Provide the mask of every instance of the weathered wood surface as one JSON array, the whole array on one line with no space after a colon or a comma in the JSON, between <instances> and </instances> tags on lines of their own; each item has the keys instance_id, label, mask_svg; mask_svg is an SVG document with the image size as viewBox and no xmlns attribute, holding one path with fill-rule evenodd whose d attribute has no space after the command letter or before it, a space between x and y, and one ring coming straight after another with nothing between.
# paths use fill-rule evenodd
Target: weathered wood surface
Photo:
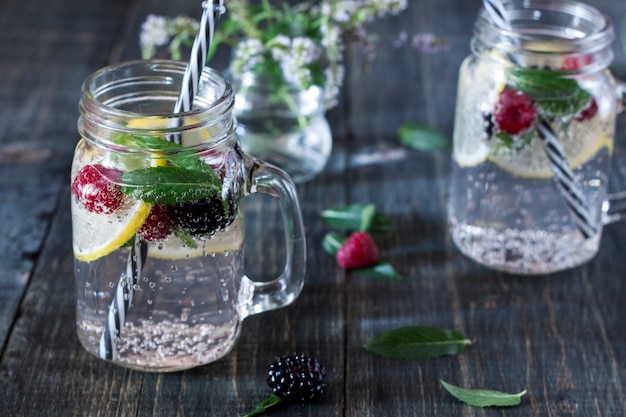
<instances>
[{"instance_id":1,"label":"weathered wood surface","mask_svg":"<svg viewBox=\"0 0 626 417\"><path fill-rule=\"evenodd\" d=\"M242 415L269 392L264 381L265 366L278 355L301 350L319 358L329 370L327 393L317 404L276 408L268 416L352 416L624 416L626 391L626 263L623 259L626 237L626 223L607 227L599 255L585 266L550 276L523 278L490 271L469 261L454 248L448 236L444 211L449 170L449 152L422 153L399 146L395 132L404 121L426 122L451 136L458 66L469 50L468 43L479 0L417 0L399 17L377 22L373 27L381 36L376 60L364 67L360 50L348 49L348 76L340 106L329 113L335 140L332 158L325 173L298 188L306 224L309 252L307 284L300 299L288 308L247 319L237 348L227 357L211 365L175 374L144 374L109 365L83 352L75 335L68 178L76 131L79 86L88 73L108 63L140 57L136 38L146 14L198 14L198 1L80 0L3 0L0 4L0 259L4 268L0 276L0 415L24 417L55 416L229 416ZM343 273L321 249L321 239L328 229L318 215L324 208L357 202L373 202L396 224L397 232L379 237L382 254L405 278L397 282L374 281ZM423 362L389 360L367 353L361 345L375 333L411 323L454 328L476 342L459 356ZM468 407L442 391L440 378L459 385L514 391L529 389L520 407L486 410ZM254 202L249 207L249 270L263 274L277 266L278 251L266 253L259 233L274 213ZM448 49L432 55L392 43L401 30L409 34L431 32L446 39ZM619 30L626 10L622 0L589 1L611 16ZM625 188L626 147L617 141L613 189ZM614 74L626 80L626 57L616 41ZM620 119L618 133L622 143L626 137L626 117ZM215 66L224 65L224 56L218 56Z\"/></svg>"}]
</instances>

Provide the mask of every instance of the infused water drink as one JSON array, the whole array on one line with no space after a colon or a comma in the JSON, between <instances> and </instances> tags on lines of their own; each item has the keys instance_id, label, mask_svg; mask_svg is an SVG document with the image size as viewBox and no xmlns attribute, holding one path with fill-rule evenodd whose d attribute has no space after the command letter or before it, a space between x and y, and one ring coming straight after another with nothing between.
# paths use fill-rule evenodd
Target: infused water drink
<instances>
[{"instance_id":1,"label":"infused water drink","mask_svg":"<svg viewBox=\"0 0 626 417\"><path fill-rule=\"evenodd\" d=\"M605 70L612 57L609 46L613 36L610 25L596 10L584 6L587 20L570 15L572 1L557 1L551 11L543 11L539 2L512 1L507 3L511 14L513 32L505 33L494 26L485 12L479 16L472 41L473 54L464 61L460 69L453 141L452 173L448 209L448 222L453 241L464 254L485 265L508 272L526 274L548 273L577 266L591 259L597 252L601 235L618 101L613 78Z\"/></svg>"},{"instance_id":2,"label":"infused water drink","mask_svg":"<svg viewBox=\"0 0 626 417\"><path fill-rule=\"evenodd\" d=\"M177 114L166 113L173 107L185 69L183 64L167 61L136 61L105 68L91 75L84 83L80 109L79 130L81 138L76 146L71 175L71 198L73 250L75 260L76 316L79 340L86 350L102 359L134 369L157 372L182 370L216 361L232 350L239 336L242 320L247 316L287 305L298 296L303 284L305 253L302 219L293 183L283 171L246 155L239 147L232 110L233 94L229 84L213 70L204 69L193 111ZM244 198L254 192L268 193L277 200L285 228L285 265L282 274L272 281L256 282L247 277L244 270Z\"/></svg>"}]
</instances>

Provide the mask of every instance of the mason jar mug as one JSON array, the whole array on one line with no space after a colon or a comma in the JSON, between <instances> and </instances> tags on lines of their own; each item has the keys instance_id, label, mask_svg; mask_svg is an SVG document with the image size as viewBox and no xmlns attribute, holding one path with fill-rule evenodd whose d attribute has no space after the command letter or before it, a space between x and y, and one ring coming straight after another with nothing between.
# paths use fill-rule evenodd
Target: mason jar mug
<instances>
[{"instance_id":1,"label":"mason jar mug","mask_svg":"<svg viewBox=\"0 0 626 417\"><path fill-rule=\"evenodd\" d=\"M574 0L504 0L503 4L509 28L498 27L484 9L478 15L471 44L472 53L460 67L453 139L453 157L448 210L449 227L453 240L462 253L487 266L512 273L529 274L548 273L574 267L588 261L597 253L603 225L621 218L621 198L606 195L610 161L615 136L616 116L621 110L624 99L624 84L616 82L607 69L613 58L611 46L614 36L611 22L595 8Z\"/></svg>"},{"instance_id":2,"label":"mason jar mug","mask_svg":"<svg viewBox=\"0 0 626 417\"><path fill-rule=\"evenodd\" d=\"M239 148L233 114L233 92L229 83L211 68L203 69L192 111L172 114L186 66L178 62L145 60L124 63L102 69L89 76L83 84L78 127L81 137L76 147L71 174L71 203L77 303L77 328L80 341L87 351L101 358L129 368L148 371L176 371L212 362L225 355L232 349L240 333L241 321L247 316L287 305L299 295L303 284L306 249L301 215L293 181L282 170L245 154ZM283 273L273 281L256 282L246 276L244 270L244 197L254 192L267 193L277 201L284 222L286 259Z\"/></svg>"}]
</instances>

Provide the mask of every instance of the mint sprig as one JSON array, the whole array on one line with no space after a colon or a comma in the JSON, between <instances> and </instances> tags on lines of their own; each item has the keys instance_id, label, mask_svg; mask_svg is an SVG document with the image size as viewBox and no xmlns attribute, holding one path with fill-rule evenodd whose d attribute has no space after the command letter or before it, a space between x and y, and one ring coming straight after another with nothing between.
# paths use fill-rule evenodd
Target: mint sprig
<instances>
[{"instance_id":1,"label":"mint sprig","mask_svg":"<svg viewBox=\"0 0 626 417\"><path fill-rule=\"evenodd\" d=\"M472 341L467 339L460 333L453 330L424 326L406 326L393 329L377 335L368 341L364 346L369 351L385 357L394 359L417 360L431 359L446 356L455 355L462 351L466 346L472 344Z\"/></svg>"},{"instance_id":2,"label":"mint sprig","mask_svg":"<svg viewBox=\"0 0 626 417\"><path fill-rule=\"evenodd\" d=\"M450 141L439 131L431 126L419 123L410 122L404 124L399 128L398 133L399 139L401 143L414 149L427 152L432 151L446 150L450 148Z\"/></svg>"},{"instance_id":3,"label":"mint sprig","mask_svg":"<svg viewBox=\"0 0 626 417\"><path fill-rule=\"evenodd\" d=\"M134 198L154 204L174 204L189 201L196 201L218 195L222 191L221 181L207 165L208 170L193 170L175 166L160 166L125 172L122 176L122 192Z\"/></svg>"},{"instance_id":4,"label":"mint sprig","mask_svg":"<svg viewBox=\"0 0 626 417\"><path fill-rule=\"evenodd\" d=\"M526 389L518 393L509 393L495 390L483 389L470 389L458 387L440 379L442 386L452 395L459 400L469 405L479 407L492 407L490 406L506 407L515 406L521 404L521 398L527 393Z\"/></svg>"},{"instance_id":5,"label":"mint sprig","mask_svg":"<svg viewBox=\"0 0 626 417\"><path fill-rule=\"evenodd\" d=\"M161 158L154 158L159 161L159 165L141 169L124 172L122 176L122 192L134 198L153 204L173 204L191 201L196 201L220 195L222 188L222 182L212 168L201 159L195 151L186 151L184 146L156 137L151 136L119 134L113 138L115 143L131 149L146 150L157 152L164 152ZM228 205L224 202L226 211Z\"/></svg>"},{"instance_id":6,"label":"mint sprig","mask_svg":"<svg viewBox=\"0 0 626 417\"><path fill-rule=\"evenodd\" d=\"M526 68L516 68L510 72L506 83L511 87L527 94L535 100L540 111L548 116L559 117L574 115L584 108L592 97L590 93L581 87L577 81L566 76L567 72L546 69Z\"/></svg>"},{"instance_id":7,"label":"mint sprig","mask_svg":"<svg viewBox=\"0 0 626 417\"><path fill-rule=\"evenodd\" d=\"M340 208L332 208L323 210L321 214L324 220L330 225L348 232L356 231L371 232L384 232L393 230L393 226L389 220L377 212L374 204L353 204Z\"/></svg>"},{"instance_id":8,"label":"mint sprig","mask_svg":"<svg viewBox=\"0 0 626 417\"><path fill-rule=\"evenodd\" d=\"M284 400L281 397L274 393L273 393L265 399L256 404L254 409L250 412L244 415L243 417L251 417L260 415L264 413L267 409L280 403Z\"/></svg>"},{"instance_id":9,"label":"mint sprig","mask_svg":"<svg viewBox=\"0 0 626 417\"><path fill-rule=\"evenodd\" d=\"M342 232L331 231L326 234L322 241L322 247L330 256L336 256L337 252L348 238L347 233L358 232L385 232L393 230L393 224L385 217L378 213L374 204L354 204L340 208L332 208L322 211L322 217L328 224L342 230ZM376 279L397 280L402 278L389 263L378 263L372 266L364 268L352 269L353 272L366 278Z\"/></svg>"}]
</instances>

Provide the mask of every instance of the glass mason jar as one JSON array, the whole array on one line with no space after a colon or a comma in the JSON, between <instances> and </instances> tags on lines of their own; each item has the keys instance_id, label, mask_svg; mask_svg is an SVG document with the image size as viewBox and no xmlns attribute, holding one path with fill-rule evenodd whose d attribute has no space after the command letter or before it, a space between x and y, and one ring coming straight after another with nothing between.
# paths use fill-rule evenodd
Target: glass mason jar
<instances>
[{"instance_id":1,"label":"glass mason jar","mask_svg":"<svg viewBox=\"0 0 626 417\"><path fill-rule=\"evenodd\" d=\"M611 47L614 35L610 21L594 8L573 0L504 0L503 4L510 28L497 27L484 9L477 18L471 43L472 53L460 67L453 139L453 158L448 209L448 222L453 241L465 255L489 267L514 273L529 274L548 273L577 266L591 259L597 252L603 224L621 218L615 207L619 201L606 195L617 113L621 110L625 86L616 82L607 69L613 58Z\"/></svg>"},{"instance_id":2,"label":"glass mason jar","mask_svg":"<svg viewBox=\"0 0 626 417\"><path fill-rule=\"evenodd\" d=\"M294 84L285 83L275 88L263 75L252 71L248 71L232 80L236 95L234 113L238 122L237 132L245 152L258 158L274 164L287 172L296 183L306 182L316 176L324 169L332 150L332 134L325 115L326 103L323 89L314 85L304 91Z\"/></svg>"},{"instance_id":3,"label":"glass mason jar","mask_svg":"<svg viewBox=\"0 0 626 417\"><path fill-rule=\"evenodd\" d=\"M148 371L176 371L211 362L227 354L233 347L239 335L242 320L247 316L287 305L299 295L303 284L305 261L305 238L295 187L287 175L276 167L246 155L239 148L232 111L234 99L231 85L209 67L203 70L191 112L171 114L181 88L185 65L178 62L145 60L125 63L102 69L89 76L83 84L78 127L81 137L76 147L71 174L73 243L77 301L77 328L80 341L87 351L101 358L130 368ZM244 275L244 197L254 192L268 193L278 202L284 223L286 260L283 274L271 282L255 282Z\"/></svg>"}]
</instances>

